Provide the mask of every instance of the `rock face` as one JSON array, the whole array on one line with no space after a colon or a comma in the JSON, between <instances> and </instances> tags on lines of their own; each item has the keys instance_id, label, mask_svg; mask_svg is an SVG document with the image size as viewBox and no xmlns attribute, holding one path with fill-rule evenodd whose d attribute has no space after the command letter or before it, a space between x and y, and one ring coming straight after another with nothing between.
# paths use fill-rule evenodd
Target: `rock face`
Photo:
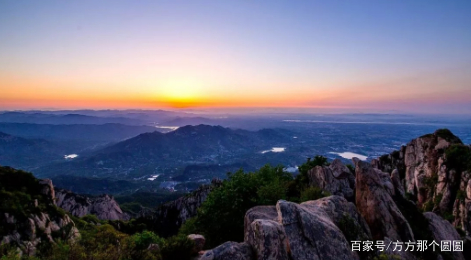
<instances>
[{"instance_id":1,"label":"rock face","mask_svg":"<svg viewBox=\"0 0 471 260\"><path fill-rule=\"evenodd\" d=\"M435 133L422 136L413 140L399 150L387 155L382 156L378 159L372 161L372 165L384 172L388 173L392 173L393 184L399 192L415 199L418 206L426 211L432 211L444 216L454 215L453 223L455 227L464 230L468 236L471 235L471 190L468 194L468 184L471 178L469 171L465 167L457 165L457 160L464 160L463 164L466 164L466 156L470 157L471 151L471 147L463 144L460 139L455 136L448 130L444 129L439 129ZM447 158L447 152L453 151L457 151L451 158ZM452 158L458 156L458 158Z\"/></svg>"},{"instance_id":2,"label":"rock face","mask_svg":"<svg viewBox=\"0 0 471 260\"><path fill-rule=\"evenodd\" d=\"M463 172L462 174L460 186L460 197L457 196L453 209L453 215L456 217L454 223L453 223L455 227L461 227L466 232L468 236L471 236L471 174L468 172Z\"/></svg>"},{"instance_id":3,"label":"rock face","mask_svg":"<svg viewBox=\"0 0 471 260\"><path fill-rule=\"evenodd\" d=\"M91 214L96 215L99 219L104 220L127 220L130 218L129 215L123 212L114 198L106 194L98 197L92 198L76 194L66 190L60 189L56 189L55 195L56 197L56 205L71 213L73 215L77 217L82 217L86 215Z\"/></svg>"},{"instance_id":4,"label":"rock face","mask_svg":"<svg viewBox=\"0 0 471 260\"><path fill-rule=\"evenodd\" d=\"M51 200L54 204L54 205L56 204L55 201L56 200L54 187L51 179L42 179L40 180L39 181L40 185L42 185L42 188L41 193L51 198Z\"/></svg>"},{"instance_id":5,"label":"rock face","mask_svg":"<svg viewBox=\"0 0 471 260\"><path fill-rule=\"evenodd\" d=\"M4 212L0 213L0 240L0 244L10 244L18 248L21 255L33 256L36 252L38 245L42 242L54 243L59 240L65 241L70 240L74 240L80 237L80 233L71 219L54 205L54 201L55 197L54 190L51 180L38 180L38 187L39 193L43 197L36 199L28 205L22 205L23 209L23 213L13 210L10 212ZM38 209L38 200L41 200L41 207Z\"/></svg>"},{"instance_id":6,"label":"rock face","mask_svg":"<svg viewBox=\"0 0 471 260\"><path fill-rule=\"evenodd\" d=\"M429 221L430 230L432 230L433 236L435 241L440 244L440 242L446 240L453 241L462 240L454 227L447 221L443 219L435 214L431 212L427 212L423 214ZM465 258L461 252L453 252L454 259L459 260L464 260Z\"/></svg>"},{"instance_id":7,"label":"rock face","mask_svg":"<svg viewBox=\"0 0 471 260\"><path fill-rule=\"evenodd\" d=\"M256 255L255 259L279 259L359 259L358 253L352 251L347 237L351 239L371 239L371 235L366 223L358 213L354 205L341 196L331 196L326 198L300 204L284 201L279 201L276 206L277 219L273 221L273 208L265 207L257 207L248 211L245 218L246 235L245 242L251 245ZM351 234L344 223L351 223L356 232ZM260 218L253 220L256 216Z\"/></svg>"},{"instance_id":8,"label":"rock face","mask_svg":"<svg viewBox=\"0 0 471 260\"><path fill-rule=\"evenodd\" d=\"M391 181L393 185L394 189L394 194L396 194L402 197L405 197L405 191L403 185L402 185L399 173L397 169L394 169L391 174Z\"/></svg>"},{"instance_id":9,"label":"rock face","mask_svg":"<svg viewBox=\"0 0 471 260\"><path fill-rule=\"evenodd\" d=\"M252 229L252 225L251 225L256 219L260 219L276 221L278 220L278 214L276 208L276 206L257 206L252 208L247 211L244 220L244 240L247 241L250 239L250 235L254 232Z\"/></svg>"},{"instance_id":10,"label":"rock face","mask_svg":"<svg viewBox=\"0 0 471 260\"><path fill-rule=\"evenodd\" d=\"M48 242L53 243L58 239L67 240L76 240L80 235L74 223L67 215L59 216L54 216L41 212L37 214L31 215L26 219L18 219L8 213L3 213L3 216L0 216L0 221L4 227L14 226L15 228L1 238L0 244L7 244L12 243L18 246L21 252L29 256L34 255L37 247L42 240L46 239Z\"/></svg>"},{"instance_id":11,"label":"rock face","mask_svg":"<svg viewBox=\"0 0 471 260\"><path fill-rule=\"evenodd\" d=\"M287 238L285 233L281 224L276 221L263 219L256 219L250 224L250 228L251 232L248 232L247 243L251 245L256 253L257 259L289 259L289 255L288 250L289 246Z\"/></svg>"},{"instance_id":12,"label":"rock face","mask_svg":"<svg viewBox=\"0 0 471 260\"><path fill-rule=\"evenodd\" d=\"M353 197L355 186L355 179L353 175L350 171L339 159L335 159L329 166L317 166L308 172L309 182L310 186L318 187L331 193L331 194L344 196L346 198L351 200Z\"/></svg>"},{"instance_id":13,"label":"rock face","mask_svg":"<svg viewBox=\"0 0 471 260\"><path fill-rule=\"evenodd\" d=\"M388 176L375 168L372 168L370 164L360 161L356 161L356 205L360 213L365 219L372 231L373 239L384 240L385 236L394 241L398 240L403 241L414 241L414 237L409 224L395 203L391 195L394 194L394 186Z\"/></svg>"},{"instance_id":14,"label":"rock face","mask_svg":"<svg viewBox=\"0 0 471 260\"><path fill-rule=\"evenodd\" d=\"M164 204L158 208L157 208L155 212L143 216L144 219L150 220L154 224L154 228L159 231L159 235L166 237L177 234L178 230L185 221L192 217L196 216L197 210L206 199L211 190L221 184L220 180L217 179L213 180L211 185L202 186L197 190L190 194L173 201Z\"/></svg>"}]
</instances>

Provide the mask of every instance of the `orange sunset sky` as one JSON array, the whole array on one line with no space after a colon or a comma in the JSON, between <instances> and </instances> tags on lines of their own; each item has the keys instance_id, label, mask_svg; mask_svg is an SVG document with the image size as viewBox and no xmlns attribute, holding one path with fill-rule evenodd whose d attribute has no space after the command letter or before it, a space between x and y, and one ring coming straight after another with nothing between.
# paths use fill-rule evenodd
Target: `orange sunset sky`
<instances>
[{"instance_id":1,"label":"orange sunset sky","mask_svg":"<svg viewBox=\"0 0 471 260\"><path fill-rule=\"evenodd\" d=\"M0 110L46 109L77 109L140 108L144 109L179 108L262 108L267 107L338 108L369 112L393 111L427 113L471 113L471 4L466 1L364 1L365 5L341 1L77 1L0 1Z\"/></svg>"}]
</instances>

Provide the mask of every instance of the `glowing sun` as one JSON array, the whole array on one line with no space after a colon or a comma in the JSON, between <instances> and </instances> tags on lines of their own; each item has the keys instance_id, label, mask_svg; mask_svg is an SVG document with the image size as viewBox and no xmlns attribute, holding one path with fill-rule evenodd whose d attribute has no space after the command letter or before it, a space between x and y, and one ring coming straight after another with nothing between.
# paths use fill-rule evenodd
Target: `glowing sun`
<instances>
[{"instance_id":1,"label":"glowing sun","mask_svg":"<svg viewBox=\"0 0 471 260\"><path fill-rule=\"evenodd\" d=\"M183 79L173 79L167 81L163 84L159 90L159 99L167 103L172 106L179 107L187 107L195 104L201 102L201 83L195 80Z\"/></svg>"}]
</instances>

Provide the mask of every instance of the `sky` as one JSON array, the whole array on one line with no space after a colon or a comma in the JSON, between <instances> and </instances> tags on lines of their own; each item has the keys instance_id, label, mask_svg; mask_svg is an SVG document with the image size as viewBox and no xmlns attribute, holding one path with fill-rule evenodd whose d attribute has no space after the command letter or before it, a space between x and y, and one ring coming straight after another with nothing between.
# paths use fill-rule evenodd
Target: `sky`
<instances>
[{"instance_id":1,"label":"sky","mask_svg":"<svg viewBox=\"0 0 471 260\"><path fill-rule=\"evenodd\" d=\"M105 108L122 109L135 108L139 109L252 108L271 108L340 109L364 112L471 113L471 1L444 1L440 0L392 1L206 1L202 0L182 1L119 1L48 1L0 0L0 110Z\"/></svg>"}]
</instances>

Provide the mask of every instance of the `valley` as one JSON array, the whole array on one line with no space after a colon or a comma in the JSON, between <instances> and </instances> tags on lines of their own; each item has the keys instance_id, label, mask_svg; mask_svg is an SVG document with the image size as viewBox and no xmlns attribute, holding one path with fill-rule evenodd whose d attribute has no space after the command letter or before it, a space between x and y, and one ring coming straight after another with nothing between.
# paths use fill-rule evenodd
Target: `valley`
<instances>
[{"instance_id":1,"label":"valley","mask_svg":"<svg viewBox=\"0 0 471 260\"><path fill-rule=\"evenodd\" d=\"M64 114L35 111L0 114L0 131L5 131L0 148L0 164L31 171L40 178L51 178L59 186L78 193L98 195L104 193L125 196L138 192L166 194L176 193L181 194L191 191L203 184L208 184L214 178L225 179L227 173L239 170L253 171L267 164L284 166L296 175L298 166L314 155L323 155L330 159L339 158L348 164L353 155L366 161L393 151L413 138L442 127L448 127L466 142L471 140L471 122L465 117L451 122L445 117L430 118L426 116L349 114L329 115L284 114L270 115L227 115L221 116L188 114L160 111L63 111ZM172 128L155 128L156 125L175 124L179 125ZM71 124L63 118L69 118L72 113L77 123ZM37 124L41 118L47 118L46 122L55 124ZM133 125L128 122L138 122L146 125ZM203 125L209 121L216 125ZM92 118L96 124L90 124ZM197 123L192 126L185 123Z\"/></svg>"}]
</instances>

